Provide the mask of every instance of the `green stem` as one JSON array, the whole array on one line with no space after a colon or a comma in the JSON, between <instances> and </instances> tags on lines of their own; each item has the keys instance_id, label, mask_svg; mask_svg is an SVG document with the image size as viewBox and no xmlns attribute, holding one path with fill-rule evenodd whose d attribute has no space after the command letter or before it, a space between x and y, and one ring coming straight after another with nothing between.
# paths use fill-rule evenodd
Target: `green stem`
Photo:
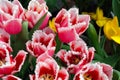
<instances>
[{"instance_id":1,"label":"green stem","mask_svg":"<svg viewBox=\"0 0 120 80\"><path fill-rule=\"evenodd\" d=\"M99 29L98 41L100 44L101 34L102 28Z\"/></svg>"}]
</instances>

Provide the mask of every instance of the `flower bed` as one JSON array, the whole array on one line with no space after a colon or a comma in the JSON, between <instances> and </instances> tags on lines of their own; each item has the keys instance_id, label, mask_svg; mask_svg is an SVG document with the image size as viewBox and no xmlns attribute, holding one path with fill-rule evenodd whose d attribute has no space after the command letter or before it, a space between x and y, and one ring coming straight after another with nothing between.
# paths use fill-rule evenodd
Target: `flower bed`
<instances>
[{"instance_id":1,"label":"flower bed","mask_svg":"<svg viewBox=\"0 0 120 80\"><path fill-rule=\"evenodd\" d=\"M56 6L55 4L57 0L54 0L50 2L47 0L46 1L42 0L37 0L25 1L28 2L27 8L24 8L26 4L21 1L15 0L11 1L5 0L0 0L0 79L5 80L119 80L120 77L119 66L120 59L119 54L120 51L119 48L120 41L119 36L119 11L115 8L120 5L113 0L112 5L113 6L112 17L106 17L102 8L98 7L96 8L95 12L88 12L81 9L82 7L78 6L79 4L78 0L75 1L63 0L58 1L60 5L58 11L51 9ZM69 4L66 3L71 3ZM50 12L49 10L50 7Z\"/></svg>"}]
</instances>

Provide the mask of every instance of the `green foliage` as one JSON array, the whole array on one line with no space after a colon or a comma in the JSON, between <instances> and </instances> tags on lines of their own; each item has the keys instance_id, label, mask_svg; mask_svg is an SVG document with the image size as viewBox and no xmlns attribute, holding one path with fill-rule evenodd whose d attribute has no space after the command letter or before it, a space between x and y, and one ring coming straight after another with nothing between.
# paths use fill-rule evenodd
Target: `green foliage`
<instances>
[{"instance_id":1,"label":"green foliage","mask_svg":"<svg viewBox=\"0 0 120 80\"><path fill-rule=\"evenodd\" d=\"M91 43L94 47L96 51L97 55L95 56L100 55L102 58L101 59L105 57L106 57L106 53L105 52L100 46L100 44L98 40L98 36L95 28L94 29L94 25L90 23L89 26L89 27L86 32L88 37L91 41Z\"/></svg>"},{"instance_id":2,"label":"green foliage","mask_svg":"<svg viewBox=\"0 0 120 80\"><path fill-rule=\"evenodd\" d=\"M120 80L120 72L116 70L114 70L113 73L113 79L111 80Z\"/></svg>"},{"instance_id":3,"label":"green foliage","mask_svg":"<svg viewBox=\"0 0 120 80\"><path fill-rule=\"evenodd\" d=\"M118 17L119 24L120 26L120 0L112 0L112 7L114 14L114 15Z\"/></svg>"}]
</instances>

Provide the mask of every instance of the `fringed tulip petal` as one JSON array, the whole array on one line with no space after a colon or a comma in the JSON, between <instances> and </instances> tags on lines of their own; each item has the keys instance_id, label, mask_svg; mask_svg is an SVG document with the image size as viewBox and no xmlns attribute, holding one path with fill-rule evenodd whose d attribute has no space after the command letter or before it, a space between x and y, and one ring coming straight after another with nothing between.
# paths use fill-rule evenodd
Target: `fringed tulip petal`
<instances>
[{"instance_id":1,"label":"fringed tulip petal","mask_svg":"<svg viewBox=\"0 0 120 80\"><path fill-rule=\"evenodd\" d=\"M26 52L22 50L20 50L17 54L17 55L14 60L16 61L15 69L16 71L20 71L21 68L24 63L26 58L27 52Z\"/></svg>"},{"instance_id":2,"label":"fringed tulip petal","mask_svg":"<svg viewBox=\"0 0 120 80\"><path fill-rule=\"evenodd\" d=\"M23 80L13 75L8 75L2 78L4 80Z\"/></svg>"},{"instance_id":3,"label":"fringed tulip petal","mask_svg":"<svg viewBox=\"0 0 120 80\"><path fill-rule=\"evenodd\" d=\"M51 33L50 34L46 34L46 33L40 30L36 30L38 31L35 31L32 37L32 41L28 41L26 44L26 48L28 51L29 52L34 56L37 57L42 54L46 52L48 52L49 55L53 56L55 49L55 44L56 44L54 39L55 35Z\"/></svg>"}]
</instances>

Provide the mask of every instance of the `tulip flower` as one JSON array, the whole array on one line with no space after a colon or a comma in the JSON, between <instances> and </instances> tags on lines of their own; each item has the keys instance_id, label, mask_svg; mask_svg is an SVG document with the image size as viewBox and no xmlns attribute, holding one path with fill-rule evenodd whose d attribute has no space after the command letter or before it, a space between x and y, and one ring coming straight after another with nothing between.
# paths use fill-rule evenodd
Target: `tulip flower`
<instances>
[{"instance_id":1,"label":"tulip flower","mask_svg":"<svg viewBox=\"0 0 120 80\"><path fill-rule=\"evenodd\" d=\"M96 64L88 63L90 64L86 64L81 70L80 69L78 73L76 73L73 80L112 80L112 74L113 70L112 67L106 64L102 63L94 63Z\"/></svg>"},{"instance_id":2,"label":"tulip flower","mask_svg":"<svg viewBox=\"0 0 120 80\"><path fill-rule=\"evenodd\" d=\"M63 49L58 52L57 55L63 62L67 64L67 68L70 73L74 73L74 74L86 64L92 61L92 60L94 56L94 48L92 48L92 47L88 49L86 45L83 41L79 40L81 41L72 41L70 44L70 49L72 49L68 51L64 50Z\"/></svg>"},{"instance_id":3,"label":"tulip flower","mask_svg":"<svg viewBox=\"0 0 120 80\"><path fill-rule=\"evenodd\" d=\"M119 38L120 34L120 30L118 20L119 19L115 16L113 19L113 20L108 21L104 27L104 33L109 40L112 40L119 44L120 44L120 36Z\"/></svg>"},{"instance_id":4,"label":"tulip flower","mask_svg":"<svg viewBox=\"0 0 120 80\"><path fill-rule=\"evenodd\" d=\"M36 30L38 31L35 31L32 37L32 41L28 40L30 41L27 41L26 46L27 51L31 53L33 56L37 57L47 51L49 52L49 55L53 56L55 49L55 43L54 36L55 38L54 34L50 33L51 34L46 34L46 33L40 30Z\"/></svg>"},{"instance_id":5,"label":"tulip flower","mask_svg":"<svg viewBox=\"0 0 120 80\"><path fill-rule=\"evenodd\" d=\"M109 22L110 18L105 17L103 11L103 10L98 7L96 11L96 13L92 13L91 11L91 13L83 12L83 14L89 14L93 20L95 20L97 25L100 27L103 27L107 22L108 20Z\"/></svg>"},{"instance_id":6,"label":"tulip flower","mask_svg":"<svg viewBox=\"0 0 120 80\"><path fill-rule=\"evenodd\" d=\"M85 31L88 27L90 19L91 18L87 15L81 15L77 14L79 13L77 8L72 8L67 11L66 9L63 9L60 11L59 12L55 18L56 19L54 19L51 21L49 23L50 28L54 31L57 32L60 40L65 43L68 43L74 40L77 40L79 35L80 35L85 32ZM71 36L68 36L69 35Z\"/></svg>"},{"instance_id":7,"label":"tulip flower","mask_svg":"<svg viewBox=\"0 0 120 80\"><path fill-rule=\"evenodd\" d=\"M0 29L0 41L10 44L10 36L4 29Z\"/></svg>"},{"instance_id":8,"label":"tulip flower","mask_svg":"<svg viewBox=\"0 0 120 80\"><path fill-rule=\"evenodd\" d=\"M13 75L8 75L4 77L2 77L2 80L23 80Z\"/></svg>"},{"instance_id":9,"label":"tulip flower","mask_svg":"<svg viewBox=\"0 0 120 80\"><path fill-rule=\"evenodd\" d=\"M17 34L21 32L22 28L22 20L24 15L22 14L24 14L24 10L19 1L17 0L13 0L15 1L11 2L7 0L1 0L0 3L0 27L6 30L6 32L8 32L10 34Z\"/></svg>"},{"instance_id":10,"label":"tulip flower","mask_svg":"<svg viewBox=\"0 0 120 80\"><path fill-rule=\"evenodd\" d=\"M2 77L6 75L13 74L19 71L20 71L21 68L25 60L26 56L27 53L25 51L21 50L17 53L16 57L14 59L13 56L9 53L12 52L12 48L8 45L10 44L5 43L0 41L0 77Z\"/></svg>"},{"instance_id":11,"label":"tulip flower","mask_svg":"<svg viewBox=\"0 0 120 80\"><path fill-rule=\"evenodd\" d=\"M28 9L25 13L25 20L27 20L29 24L29 28L33 28L34 26L37 22L43 15L47 13L47 14L44 20L39 28L42 29L46 27L50 16L51 16L51 14L48 10L48 8L45 1L43 0L31 0L28 5Z\"/></svg>"},{"instance_id":12,"label":"tulip flower","mask_svg":"<svg viewBox=\"0 0 120 80\"><path fill-rule=\"evenodd\" d=\"M63 69L60 69L57 63L52 57L47 54L49 53L47 53L40 55L37 59L37 63L36 61L37 65L36 63L35 75L30 75L30 80L40 80L38 79L43 80L68 80L69 76L68 75L68 71L67 73L66 69L62 68Z\"/></svg>"}]
</instances>

